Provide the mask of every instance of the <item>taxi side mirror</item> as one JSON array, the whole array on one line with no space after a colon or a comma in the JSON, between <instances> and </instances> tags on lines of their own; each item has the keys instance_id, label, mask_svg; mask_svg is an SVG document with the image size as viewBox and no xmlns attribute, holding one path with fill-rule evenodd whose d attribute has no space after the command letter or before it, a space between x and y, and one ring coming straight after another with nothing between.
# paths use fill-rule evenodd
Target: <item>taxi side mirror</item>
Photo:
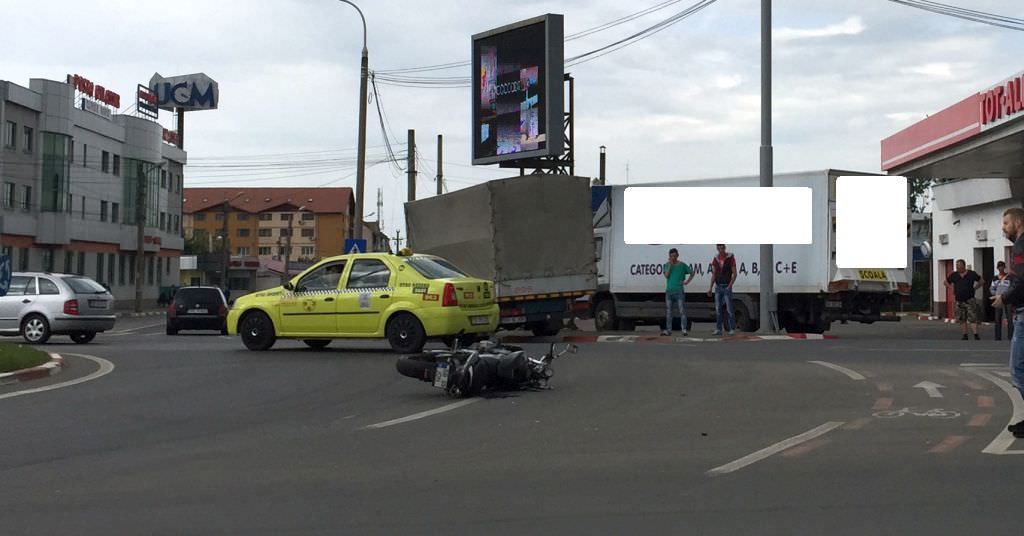
<instances>
[{"instance_id":1,"label":"taxi side mirror","mask_svg":"<svg viewBox=\"0 0 1024 536\"><path fill-rule=\"evenodd\" d=\"M294 290L294 287L291 282L286 282L283 286L284 289L290 291Z\"/></svg>"}]
</instances>

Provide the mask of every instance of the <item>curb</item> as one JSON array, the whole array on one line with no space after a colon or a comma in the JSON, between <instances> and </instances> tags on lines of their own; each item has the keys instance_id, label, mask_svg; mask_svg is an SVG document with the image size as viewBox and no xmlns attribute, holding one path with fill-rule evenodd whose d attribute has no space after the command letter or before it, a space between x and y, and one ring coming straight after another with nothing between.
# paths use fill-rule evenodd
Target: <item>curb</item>
<instances>
[{"instance_id":1,"label":"curb","mask_svg":"<svg viewBox=\"0 0 1024 536\"><path fill-rule=\"evenodd\" d=\"M131 312L121 312L115 313L115 318L135 318L144 317L163 316L167 313L162 310L160 311L152 311L139 313Z\"/></svg>"},{"instance_id":2,"label":"curb","mask_svg":"<svg viewBox=\"0 0 1024 536\"><path fill-rule=\"evenodd\" d=\"M63 357L58 354L52 353L48 353L50 356L50 360L44 364L34 367L6 373L0 373L0 384L14 383L15 381L20 382L48 377L59 373L67 366Z\"/></svg>"},{"instance_id":3,"label":"curb","mask_svg":"<svg viewBox=\"0 0 1024 536\"><path fill-rule=\"evenodd\" d=\"M940 321L944 323L951 324L959 324L955 319L944 318L932 315L918 315L917 319L921 321ZM995 324L991 322L979 322L979 325L986 326L991 326Z\"/></svg>"},{"instance_id":4,"label":"curb","mask_svg":"<svg viewBox=\"0 0 1024 536\"><path fill-rule=\"evenodd\" d=\"M836 340L839 336L816 334L800 334L768 335L739 335L730 337L712 338L678 337L666 336L624 335L567 336L559 337L540 337L518 336L498 337L503 342L528 343L649 343L659 343L714 342L771 341L806 340Z\"/></svg>"}]
</instances>

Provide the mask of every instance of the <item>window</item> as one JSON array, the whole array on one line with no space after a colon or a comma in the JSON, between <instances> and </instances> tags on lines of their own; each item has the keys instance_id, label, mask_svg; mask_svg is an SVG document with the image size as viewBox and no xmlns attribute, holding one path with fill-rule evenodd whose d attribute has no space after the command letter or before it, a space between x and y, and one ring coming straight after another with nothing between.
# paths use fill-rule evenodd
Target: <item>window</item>
<instances>
[{"instance_id":1,"label":"window","mask_svg":"<svg viewBox=\"0 0 1024 536\"><path fill-rule=\"evenodd\" d=\"M172 259L169 258L165 259L165 272L168 276L170 274L171 266L171 260Z\"/></svg>"},{"instance_id":2,"label":"window","mask_svg":"<svg viewBox=\"0 0 1024 536\"><path fill-rule=\"evenodd\" d=\"M174 232L178 233L179 231L180 233L180 216L176 215L174 215Z\"/></svg>"},{"instance_id":3,"label":"window","mask_svg":"<svg viewBox=\"0 0 1024 536\"><path fill-rule=\"evenodd\" d=\"M66 212L69 214L73 212L73 194L67 194Z\"/></svg>"},{"instance_id":4,"label":"window","mask_svg":"<svg viewBox=\"0 0 1024 536\"><path fill-rule=\"evenodd\" d=\"M432 280L441 279L466 277L467 275L446 261L438 258L424 257L411 257L406 260L407 264L425 277Z\"/></svg>"},{"instance_id":5,"label":"window","mask_svg":"<svg viewBox=\"0 0 1024 536\"><path fill-rule=\"evenodd\" d=\"M120 175L120 156L115 154L114 156L113 154L113 174L118 175Z\"/></svg>"},{"instance_id":6,"label":"window","mask_svg":"<svg viewBox=\"0 0 1024 536\"><path fill-rule=\"evenodd\" d=\"M306 275L300 280L296 286L296 291L301 292L328 290L337 290L345 265L345 261L337 261L324 264Z\"/></svg>"},{"instance_id":7,"label":"window","mask_svg":"<svg viewBox=\"0 0 1024 536\"><path fill-rule=\"evenodd\" d=\"M135 285L136 275L136 255L129 255L128 258L128 278L129 284Z\"/></svg>"},{"instance_id":8,"label":"window","mask_svg":"<svg viewBox=\"0 0 1024 536\"><path fill-rule=\"evenodd\" d=\"M164 261L163 257L157 257L156 264L156 272L157 286L162 285L163 277L163 261Z\"/></svg>"},{"instance_id":9,"label":"window","mask_svg":"<svg viewBox=\"0 0 1024 536\"><path fill-rule=\"evenodd\" d=\"M387 287L389 282L391 273L389 268L382 262L378 260L366 259L355 260L348 281L347 288L352 289L363 289Z\"/></svg>"},{"instance_id":10,"label":"window","mask_svg":"<svg viewBox=\"0 0 1024 536\"><path fill-rule=\"evenodd\" d=\"M9 296L36 295L35 284L35 278L28 276L12 276L7 295Z\"/></svg>"},{"instance_id":11,"label":"window","mask_svg":"<svg viewBox=\"0 0 1024 536\"><path fill-rule=\"evenodd\" d=\"M291 230L286 228L282 228L281 230L280 228L280 236L282 237L286 237L291 236Z\"/></svg>"},{"instance_id":12,"label":"window","mask_svg":"<svg viewBox=\"0 0 1024 536\"><path fill-rule=\"evenodd\" d=\"M183 186L183 177L180 173L178 176L177 187L177 192L181 193Z\"/></svg>"},{"instance_id":13,"label":"window","mask_svg":"<svg viewBox=\"0 0 1024 536\"><path fill-rule=\"evenodd\" d=\"M108 285L114 285L115 279L115 254L109 253L107 256L107 280Z\"/></svg>"},{"instance_id":14,"label":"window","mask_svg":"<svg viewBox=\"0 0 1024 536\"><path fill-rule=\"evenodd\" d=\"M26 211L30 211L32 207L32 187L27 185L22 187L22 193L21 206L22 210Z\"/></svg>"},{"instance_id":15,"label":"window","mask_svg":"<svg viewBox=\"0 0 1024 536\"><path fill-rule=\"evenodd\" d=\"M304 256L311 256L315 254L315 247L311 246L305 246L301 247L301 255Z\"/></svg>"},{"instance_id":16,"label":"window","mask_svg":"<svg viewBox=\"0 0 1024 536\"><path fill-rule=\"evenodd\" d=\"M166 229L166 213L160 211L159 227L162 231Z\"/></svg>"},{"instance_id":17,"label":"window","mask_svg":"<svg viewBox=\"0 0 1024 536\"><path fill-rule=\"evenodd\" d=\"M301 216L301 220L304 221L311 221L315 219L315 215L313 213L307 212L303 212Z\"/></svg>"},{"instance_id":18,"label":"window","mask_svg":"<svg viewBox=\"0 0 1024 536\"><path fill-rule=\"evenodd\" d=\"M243 212L239 212L237 215L237 220L240 221L247 221L250 219L250 215L247 213Z\"/></svg>"},{"instance_id":19,"label":"window","mask_svg":"<svg viewBox=\"0 0 1024 536\"><path fill-rule=\"evenodd\" d=\"M126 273L125 275L126 267L126 255L118 255L118 281L119 285L125 285L126 281Z\"/></svg>"},{"instance_id":20,"label":"window","mask_svg":"<svg viewBox=\"0 0 1024 536\"><path fill-rule=\"evenodd\" d=\"M64 252L64 266L63 273L72 273L75 252L68 250Z\"/></svg>"},{"instance_id":21,"label":"window","mask_svg":"<svg viewBox=\"0 0 1024 536\"><path fill-rule=\"evenodd\" d=\"M237 229L237 236L240 237L249 237L250 235L250 229L244 228L241 228Z\"/></svg>"},{"instance_id":22,"label":"window","mask_svg":"<svg viewBox=\"0 0 1024 536\"><path fill-rule=\"evenodd\" d=\"M285 253L285 248L282 246L280 246L276 249L278 249L278 255L284 255Z\"/></svg>"},{"instance_id":23,"label":"window","mask_svg":"<svg viewBox=\"0 0 1024 536\"><path fill-rule=\"evenodd\" d=\"M273 219L273 215L269 213L260 213L259 216L259 220L262 221L270 221Z\"/></svg>"},{"instance_id":24,"label":"window","mask_svg":"<svg viewBox=\"0 0 1024 536\"><path fill-rule=\"evenodd\" d=\"M96 282L102 282L105 280L104 275L105 275L104 268L104 264L105 256L101 253L96 253Z\"/></svg>"},{"instance_id":25,"label":"window","mask_svg":"<svg viewBox=\"0 0 1024 536\"><path fill-rule=\"evenodd\" d=\"M19 248L19 254L18 271L26 271L29 269L30 259L30 250L27 248Z\"/></svg>"},{"instance_id":26,"label":"window","mask_svg":"<svg viewBox=\"0 0 1024 536\"><path fill-rule=\"evenodd\" d=\"M87 167L87 152L88 147L87 144L83 144L82 155L82 163L83 167Z\"/></svg>"},{"instance_id":27,"label":"window","mask_svg":"<svg viewBox=\"0 0 1024 536\"><path fill-rule=\"evenodd\" d=\"M147 268L147 285L153 285L154 278L154 274L155 262L154 257L150 256L152 257L148 257Z\"/></svg>"},{"instance_id":28,"label":"window","mask_svg":"<svg viewBox=\"0 0 1024 536\"><path fill-rule=\"evenodd\" d=\"M167 171L165 170L161 170L160 181L160 186L163 190L167 188Z\"/></svg>"},{"instance_id":29,"label":"window","mask_svg":"<svg viewBox=\"0 0 1024 536\"><path fill-rule=\"evenodd\" d=\"M70 277L62 278L75 293L84 294L95 294L106 293L107 289L97 282L83 276L84 277Z\"/></svg>"},{"instance_id":30,"label":"window","mask_svg":"<svg viewBox=\"0 0 1024 536\"><path fill-rule=\"evenodd\" d=\"M119 203L111 203L111 222L119 223L119 216L120 218L119 209Z\"/></svg>"},{"instance_id":31,"label":"window","mask_svg":"<svg viewBox=\"0 0 1024 536\"><path fill-rule=\"evenodd\" d=\"M217 212L215 216L216 221L224 221L225 219L225 213L223 212Z\"/></svg>"},{"instance_id":32,"label":"window","mask_svg":"<svg viewBox=\"0 0 1024 536\"><path fill-rule=\"evenodd\" d=\"M100 201L100 222L107 222L108 210L108 201Z\"/></svg>"},{"instance_id":33,"label":"window","mask_svg":"<svg viewBox=\"0 0 1024 536\"><path fill-rule=\"evenodd\" d=\"M5 125L4 134L4 147L11 149L16 149L16 135L17 125L12 121L7 121Z\"/></svg>"},{"instance_id":34,"label":"window","mask_svg":"<svg viewBox=\"0 0 1024 536\"><path fill-rule=\"evenodd\" d=\"M273 236L272 229L271 229L262 228L258 230L258 236L263 237L271 237Z\"/></svg>"},{"instance_id":35,"label":"window","mask_svg":"<svg viewBox=\"0 0 1024 536\"><path fill-rule=\"evenodd\" d=\"M110 169L110 153L107 151L102 151L101 162L101 171L105 173L109 173Z\"/></svg>"},{"instance_id":36,"label":"window","mask_svg":"<svg viewBox=\"0 0 1024 536\"><path fill-rule=\"evenodd\" d=\"M26 126L24 128L24 153L33 153L33 128Z\"/></svg>"},{"instance_id":37,"label":"window","mask_svg":"<svg viewBox=\"0 0 1024 536\"><path fill-rule=\"evenodd\" d=\"M279 219L282 221L290 221L292 218L292 214L288 213L281 213Z\"/></svg>"},{"instance_id":38,"label":"window","mask_svg":"<svg viewBox=\"0 0 1024 536\"><path fill-rule=\"evenodd\" d=\"M83 195L81 199L81 217L82 219L86 219L86 197Z\"/></svg>"},{"instance_id":39,"label":"window","mask_svg":"<svg viewBox=\"0 0 1024 536\"><path fill-rule=\"evenodd\" d=\"M15 200L15 184L10 182L5 182L3 192L3 208L13 208Z\"/></svg>"},{"instance_id":40,"label":"window","mask_svg":"<svg viewBox=\"0 0 1024 536\"><path fill-rule=\"evenodd\" d=\"M205 221L206 219L206 214L204 213L195 213L194 216L195 221Z\"/></svg>"},{"instance_id":41,"label":"window","mask_svg":"<svg viewBox=\"0 0 1024 536\"><path fill-rule=\"evenodd\" d=\"M246 256L250 254L250 248L248 247L238 247L237 250L237 255L244 256Z\"/></svg>"},{"instance_id":42,"label":"window","mask_svg":"<svg viewBox=\"0 0 1024 536\"><path fill-rule=\"evenodd\" d=\"M304 237L309 238L313 238L314 236L314 229L301 229L301 236Z\"/></svg>"},{"instance_id":43,"label":"window","mask_svg":"<svg viewBox=\"0 0 1024 536\"><path fill-rule=\"evenodd\" d=\"M85 275L86 256L86 252L77 252L77 268L75 273L79 275Z\"/></svg>"},{"instance_id":44,"label":"window","mask_svg":"<svg viewBox=\"0 0 1024 536\"><path fill-rule=\"evenodd\" d=\"M263 256L268 256L272 254L272 248L270 247L259 247L258 250L258 255Z\"/></svg>"},{"instance_id":45,"label":"window","mask_svg":"<svg viewBox=\"0 0 1024 536\"><path fill-rule=\"evenodd\" d=\"M43 271L48 272L54 272L54 254L53 250L48 248L42 250L43 260L42 258Z\"/></svg>"},{"instance_id":46,"label":"window","mask_svg":"<svg viewBox=\"0 0 1024 536\"><path fill-rule=\"evenodd\" d=\"M40 277L38 280L38 290L40 295L59 295L60 291L56 283L49 279Z\"/></svg>"}]
</instances>

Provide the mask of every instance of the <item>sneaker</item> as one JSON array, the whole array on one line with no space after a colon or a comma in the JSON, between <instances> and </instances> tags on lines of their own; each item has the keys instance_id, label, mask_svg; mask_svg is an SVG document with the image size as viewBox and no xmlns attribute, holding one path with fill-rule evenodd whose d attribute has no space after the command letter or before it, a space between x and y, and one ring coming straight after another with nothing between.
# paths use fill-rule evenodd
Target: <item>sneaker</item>
<instances>
[{"instance_id":1,"label":"sneaker","mask_svg":"<svg viewBox=\"0 0 1024 536\"><path fill-rule=\"evenodd\" d=\"M662 336L671 336L671 331L667 330L663 330L661 333Z\"/></svg>"},{"instance_id":2,"label":"sneaker","mask_svg":"<svg viewBox=\"0 0 1024 536\"><path fill-rule=\"evenodd\" d=\"M734 336L735 334L735 330L729 330L728 333L729 336Z\"/></svg>"},{"instance_id":3,"label":"sneaker","mask_svg":"<svg viewBox=\"0 0 1024 536\"><path fill-rule=\"evenodd\" d=\"M1019 430L1012 432L1012 435L1016 438L1024 438L1024 430Z\"/></svg>"},{"instance_id":4,"label":"sneaker","mask_svg":"<svg viewBox=\"0 0 1024 536\"><path fill-rule=\"evenodd\" d=\"M1012 424L1007 427L1007 431L1014 433L1020 431L1024 431L1024 420L1017 423Z\"/></svg>"},{"instance_id":5,"label":"sneaker","mask_svg":"<svg viewBox=\"0 0 1024 536\"><path fill-rule=\"evenodd\" d=\"M962 340L968 340L968 335L964 334L962 337Z\"/></svg>"},{"instance_id":6,"label":"sneaker","mask_svg":"<svg viewBox=\"0 0 1024 536\"><path fill-rule=\"evenodd\" d=\"M974 334L974 339L976 340L980 340L980 338L979 334Z\"/></svg>"},{"instance_id":7,"label":"sneaker","mask_svg":"<svg viewBox=\"0 0 1024 536\"><path fill-rule=\"evenodd\" d=\"M688 334L689 334L687 330L683 330L682 332L682 336L688 336Z\"/></svg>"},{"instance_id":8,"label":"sneaker","mask_svg":"<svg viewBox=\"0 0 1024 536\"><path fill-rule=\"evenodd\" d=\"M719 330L715 330L712 334L714 336L721 336L722 334L723 333Z\"/></svg>"}]
</instances>

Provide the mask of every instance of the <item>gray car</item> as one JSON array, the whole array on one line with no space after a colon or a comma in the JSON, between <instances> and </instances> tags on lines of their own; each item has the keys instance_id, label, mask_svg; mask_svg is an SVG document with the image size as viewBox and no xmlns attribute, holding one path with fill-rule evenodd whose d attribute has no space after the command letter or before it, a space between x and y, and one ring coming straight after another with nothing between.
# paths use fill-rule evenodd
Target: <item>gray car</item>
<instances>
[{"instance_id":1,"label":"gray car","mask_svg":"<svg viewBox=\"0 0 1024 536\"><path fill-rule=\"evenodd\" d=\"M67 274L16 272L12 274L10 287L6 295L0 298L0 335L9 336L21 335L27 342L35 344L45 343L52 335L68 335L76 343L82 344L90 342L98 332L112 329L115 323L114 298L105 287L87 277Z\"/></svg>"}]
</instances>

